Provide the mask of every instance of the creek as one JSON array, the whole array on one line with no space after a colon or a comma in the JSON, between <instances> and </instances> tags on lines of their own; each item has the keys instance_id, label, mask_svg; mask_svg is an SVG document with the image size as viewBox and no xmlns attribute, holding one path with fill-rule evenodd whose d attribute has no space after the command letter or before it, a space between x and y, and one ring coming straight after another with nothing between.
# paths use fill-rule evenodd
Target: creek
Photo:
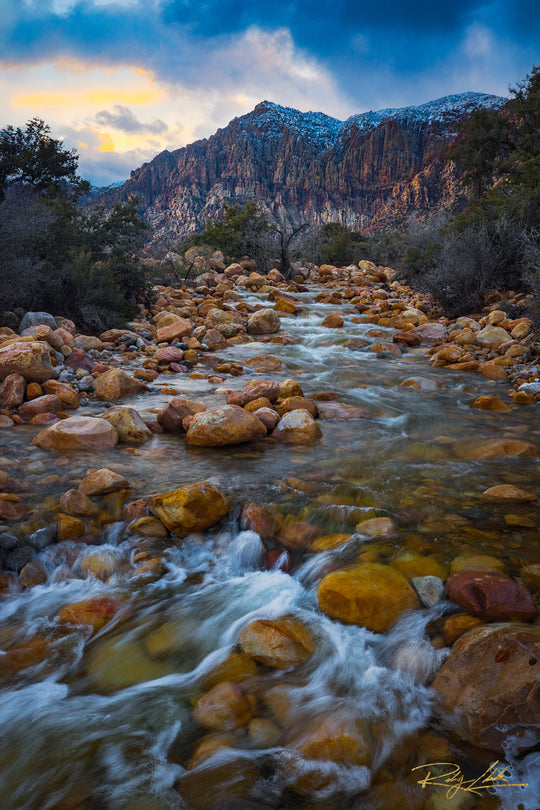
<instances>
[{"instance_id":1,"label":"creek","mask_svg":"<svg viewBox=\"0 0 540 810\"><path fill-rule=\"evenodd\" d=\"M475 398L486 393L504 397L508 386L474 374L433 368L424 350L413 349L399 356L370 349L395 331L352 321L354 313L344 308L345 327L327 330L320 321L337 306L315 302L315 288L296 295L303 305L299 316L282 316L282 333L291 336L290 344L257 341L217 351L220 358L245 365L252 358L270 354L282 362L277 372L259 371L261 378L299 380L307 398L328 391L336 398L319 399L322 439L312 446L292 446L267 438L248 444L222 448L189 447L181 434L157 434L134 452L57 453L32 446L37 429L27 424L0 432L0 468L28 484L35 525L46 526L54 520L54 503L92 468L106 467L127 477L134 500L208 478L228 497L230 515L216 528L178 540L145 537L135 545L111 495L102 506L111 516L95 547L71 540L42 548L39 556L49 576L45 583L4 595L0 603L0 646L45 638L47 654L3 680L0 695L0 806L14 810L166 810L180 808L366 808L493 808L535 810L540 793L539 754L515 759L508 744L509 773L528 788L489 788L480 799L463 792L450 806L444 789L418 786L410 770L433 735L447 739L436 720L429 683L449 653L444 645L432 644L436 624L450 609L445 602L407 614L385 635L332 620L318 610L316 590L322 574L355 559L360 551L371 551L383 562L423 554L448 572L452 560L463 554L495 556L512 577L539 561L540 513L538 502L507 505L481 502L478 496L487 488L500 483L540 492L540 469L537 456L490 458L475 452L490 441L528 441L540 448L540 425L534 404L497 414L472 408ZM242 684L257 703L261 724L229 732L211 757L189 768L203 733L192 718L192 708L237 643L240 632L252 619L272 619L288 614L302 620L316 639L316 651L306 663L287 672L258 666ZM240 509L250 501L317 526L323 534L349 533L352 541L336 549L299 557L290 573L264 565L265 550L257 534L241 529ZM353 718L368 729L372 750L369 767L325 759L304 760L288 742L314 717ZM115 619L91 637L89 627L60 625L56 617L63 607L95 596L122 602ZM216 383L186 375L168 375L165 383L210 408L224 404L224 391L239 390L257 371ZM170 399L160 377L149 392L123 401L149 419ZM454 761L474 774L496 757L451 739ZM166 566L161 578L132 577L135 553L158 550ZM354 533L357 522L376 516L393 518L399 530L389 538L366 538ZM97 550L113 563L107 581L85 575L84 559ZM286 694L287 716L278 725L265 699L270 692ZM410 670L396 663L401 650L413 650L419 665ZM103 403L90 402L79 412L93 416L103 411ZM247 295L247 303L261 303L258 295Z\"/></svg>"}]
</instances>

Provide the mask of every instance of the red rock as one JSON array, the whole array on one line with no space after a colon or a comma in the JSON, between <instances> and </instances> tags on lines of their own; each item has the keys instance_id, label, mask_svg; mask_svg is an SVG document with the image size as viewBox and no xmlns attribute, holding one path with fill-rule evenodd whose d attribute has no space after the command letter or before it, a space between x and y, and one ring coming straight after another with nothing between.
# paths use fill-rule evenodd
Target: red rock
<instances>
[{"instance_id":1,"label":"red rock","mask_svg":"<svg viewBox=\"0 0 540 810\"><path fill-rule=\"evenodd\" d=\"M272 549L265 554L265 567L268 571L276 568L286 573L290 573L294 566L292 556L288 551L280 549Z\"/></svg>"},{"instance_id":2,"label":"red rock","mask_svg":"<svg viewBox=\"0 0 540 810\"><path fill-rule=\"evenodd\" d=\"M296 410L304 410L311 414L315 419L318 415L318 409L316 404L311 400L302 396L292 396L284 399L277 407L277 411L280 416L282 416L286 413Z\"/></svg>"},{"instance_id":3,"label":"red rock","mask_svg":"<svg viewBox=\"0 0 540 810\"><path fill-rule=\"evenodd\" d=\"M71 385L54 380L48 380L42 384L43 393L56 395L64 408L71 408L75 409L79 407L79 395Z\"/></svg>"},{"instance_id":4,"label":"red rock","mask_svg":"<svg viewBox=\"0 0 540 810\"><path fill-rule=\"evenodd\" d=\"M179 320L157 330L156 338L158 342L174 342L190 335L193 330L193 325L191 321L181 317Z\"/></svg>"},{"instance_id":5,"label":"red rock","mask_svg":"<svg viewBox=\"0 0 540 810\"><path fill-rule=\"evenodd\" d=\"M47 428L36 435L33 440L33 444L41 447L63 451L68 450L85 450L96 451L108 449L114 447L118 441L118 435L115 429L109 423L102 419L90 417L75 416L61 421Z\"/></svg>"},{"instance_id":6,"label":"red rock","mask_svg":"<svg viewBox=\"0 0 540 810\"><path fill-rule=\"evenodd\" d=\"M57 421L59 417L55 413L38 413L30 419L30 424L41 425L39 426L48 425Z\"/></svg>"},{"instance_id":7,"label":"red rock","mask_svg":"<svg viewBox=\"0 0 540 810\"><path fill-rule=\"evenodd\" d=\"M245 384L240 394L240 402L229 404L238 404L243 406L262 397L267 398L271 403L275 403L280 396L280 385L273 381L259 378L251 381Z\"/></svg>"},{"instance_id":8,"label":"red rock","mask_svg":"<svg viewBox=\"0 0 540 810\"><path fill-rule=\"evenodd\" d=\"M62 409L62 404L59 398L53 394L46 395L40 396L22 404L19 408L19 413L23 416L29 417L38 414L51 413L53 414Z\"/></svg>"},{"instance_id":9,"label":"red rock","mask_svg":"<svg viewBox=\"0 0 540 810\"><path fill-rule=\"evenodd\" d=\"M167 347L159 348L153 357L157 362L165 364L172 363L177 363L181 362L184 356L184 351L173 346L169 346Z\"/></svg>"},{"instance_id":10,"label":"red rock","mask_svg":"<svg viewBox=\"0 0 540 810\"><path fill-rule=\"evenodd\" d=\"M280 418L276 411L268 407L260 407L253 411L252 410L253 415L260 420L268 432L272 431L280 420Z\"/></svg>"},{"instance_id":11,"label":"red rock","mask_svg":"<svg viewBox=\"0 0 540 810\"><path fill-rule=\"evenodd\" d=\"M25 393L26 382L23 376L18 373L14 373L7 376L0 387L0 408L15 409L23 402Z\"/></svg>"},{"instance_id":12,"label":"red rock","mask_svg":"<svg viewBox=\"0 0 540 810\"><path fill-rule=\"evenodd\" d=\"M242 509L241 518L241 523L243 528L256 532L265 541L269 541L273 539L277 530L277 520L270 512L259 505L255 503L249 503Z\"/></svg>"},{"instance_id":13,"label":"red rock","mask_svg":"<svg viewBox=\"0 0 540 810\"><path fill-rule=\"evenodd\" d=\"M530 625L496 624L471 629L456 641L448 658L432 684L432 688L438 695L442 709L441 720L450 726L450 730L477 746L496 752L504 759L507 754L506 744L510 735L523 739L522 746L518 743L517 748L527 749L534 745L537 735L530 736L531 727L540 716L540 680L537 673L540 662L540 627Z\"/></svg>"},{"instance_id":14,"label":"red rock","mask_svg":"<svg viewBox=\"0 0 540 810\"><path fill-rule=\"evenodd\" d=\"M512 619L531 619L537 616L539 612L531 595L527 589L507 577L477 570L461 570L451 575L446 582L446 588L449 598L458 605L474 615L487 619L505 620Z\"/></svg>"},{"instance_id":15,"label":"red rock","mask_svg":"<svg viewBox=\"0 0 540 810\"><path fill-rule=\"evenodd\" d=\"M295 521L285 526L279 533L279 541L284 547L290 551L302 551L306 549L314 539L322 534L321 529L306 522Z\"/></svg>"},{"instance_id":16,"label":"red rock","mask_svg":"<svg viewBox=\"0 0 540 810\"><path fill-rule=\"evenodd\" d=\"M81 368L87 370L90 374L94 369L96 364L89 355L82 351L77 350L73 352L65 359L64 364L76 371Z\"/></svg>"},{"instance_id":17,"label":"red rock","mask_svg":"<svg viewBox=\"0 0 540 810\"><path fill-rule=\"evenodd\" d=\"M175 397L169 401L157 415L158 422L165 431L184 433L183 420L187 416L206 411L204 404L179 397Z\"/></svg>"},{"instance_id":18,"label":"red rock","mask_svg":"<svg viewBox=\"0 0 540 810\"><path fill-rule=\"evenodd\" d=\"M406 332L396 332L392 338L393 342L403 345L415 347L421 345L422 339L420 335L412 331Z\"/></svg>"}]
</instances>

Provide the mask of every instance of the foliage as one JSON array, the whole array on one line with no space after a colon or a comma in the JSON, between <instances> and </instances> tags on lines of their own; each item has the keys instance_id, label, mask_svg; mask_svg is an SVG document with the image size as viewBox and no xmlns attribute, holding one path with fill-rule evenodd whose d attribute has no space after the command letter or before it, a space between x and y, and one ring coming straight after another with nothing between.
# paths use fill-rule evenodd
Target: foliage
<instances>
[{"instance_id":1,"label":"foliage","mask_svg":"<svg viewBox=\"0 0 540 810\"><path fill-rule=\"evenodd\" d=\"M77 175L78 157L76 151L63 149L61 140L50 137L50 127L41 119L36 117L27 122L25 130L9 126L0 132L0 200L4 196L6 188L10 185L17 184L29 185L42 194L50 196L58 196L66 193L69 187L77 191L86 191L90 186Z\"/></svg>"},{"instance_id":2,"label":"foliage","mask_svg":"<svg viewBox=\"0 0 540 810\"><path fill-rule=\"evenodd\" d=\"M360 232L351 230L336 222L324 224L320 229L320 246L318 260L321 264L331 264L337 266L344 266L358 261L361 256L365 257L370 245L369 240Z\"/></svg>"},{"instance_id":3,"label":"foliage","mask_svg":"<svg viewBox=\"0 0 540 810\"><path fill-rule=\"evenodd\" d=\"M0 199L0 273L5 283L0 294L0 310L47 309L70 316L83 328L100 329L109 326L134 313L137 299L150 291L148 273L138 259L146 229L137 212L137 199L115 205L109 213L97 210L87 213L76 206L75 197L87 185L75 174L78 158L74 152L63 150L59 141L49 136L50 128L39 119L32 119L25 132L8 127L0 133L0 182L3 195Z\"/></svg>"},{"instance_id":4,"label":"foliage","mask_svg":"<svg viewBox=\"0 0 540 810\"><path fill-rule=\"evenodd\" d=\"M447 151L447 157L457 162L463 184L469 191L468 203L462 212L446 220L438 219L424 225L410 227L404 237L404 274L407 279L431 293L452 316L483 307L485 293L492 289L530 291L535 299L535 308L540 311L539 283L540 257L540 67L535 67L522 83L512 91L512 97L501 111L478 109L464 122L456 139Z\"/></svg>"},{"instance_id":5,"label":"foliage","mask_svg":"<svg viewBox=\"0 0 540 810\"><path fill-rule=\"evenodd\" d=\"M219 220L210 222L202 232L189 240L188 247L194 245L206 245L218 250L222 250L231 260L237 260L245 256L261 260L267 243L265 238L270 230L270 225L266 217L255 203L248 202L242 207L224 202L223 207L223 217Z\"/></svg>"}]
</instances>

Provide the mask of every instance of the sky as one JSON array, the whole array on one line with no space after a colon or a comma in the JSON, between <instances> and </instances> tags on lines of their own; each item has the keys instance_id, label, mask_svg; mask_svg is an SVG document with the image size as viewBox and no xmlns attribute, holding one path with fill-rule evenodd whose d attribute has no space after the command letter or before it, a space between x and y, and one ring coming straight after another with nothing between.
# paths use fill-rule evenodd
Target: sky
<instances>
[{"instance_id":1,"label":"sky","mask_svg":"<svg viewBox=\"0 0 540 810\"><path fill-rule=\"evenodd\" d=\"M0 126L22 126L34 116L45 120L54 136L79 153L79 173L96 185L107 185L128 178L131 171L165 149L175 149L211 134L237 116L245 114L264 99L305 111L321 111L340 119L369 110L418 104L449 94L472 90L505 96L540 60L540 3L536 0L419 0L284 0L20 0L0 0Z\"/></svg>"}]
</instances>

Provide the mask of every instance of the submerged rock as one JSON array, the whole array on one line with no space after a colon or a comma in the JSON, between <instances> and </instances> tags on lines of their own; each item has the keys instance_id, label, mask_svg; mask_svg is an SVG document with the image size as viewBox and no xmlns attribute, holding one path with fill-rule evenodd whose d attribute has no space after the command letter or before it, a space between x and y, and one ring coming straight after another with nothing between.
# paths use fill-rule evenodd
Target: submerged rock
<instances>
[{"instance_id":1,"label":"submerged rock","mask_svg":"<svg viewBox=\"0 0 540 810\"><path fill-rule=\"evenodd\" d=\"M439 697L443 723L473 744L493 751L504 757L507 753L505 745L510 735L523 739L523 748L532 747L537 739L537 723L540 716L540 680L537 673L540 662L540 627L527 625L498 624L471 629L454 644L450 655L433 682L432 687ZM529 730L534 733L527 736Z\"/></svg>"},{"instance_id":2,"label":"submerged rock","mask_svg":"<svg viewBox=\"0 0 540 810\"><path fill-rule=\"evenodd\" d=\"M419 607L418 597L404 576L392 567L375 563L364 563L330 573L321 580L318 589L319 608L332 617L344 622L363 626L375 632L384 632L405 612Z\"/></svg>"},{"instance_id":3,"label":"submerged rock","mask_svg":"<svg viewBox=\"0 0 540 810\"><path fill-rule=\"evenodd\" d=\"M151 497L147 505L152 513L159 518L171 533L182 537L193 531L200 531L213 525L228 513L228 505L224 496L214 485L207 481L202 481Z\"/></svg>"},{"instance_id":4,"label":"submerged rock","mask_svg":"<svg viewBox=\"0 0 540 810\"><path fill-rule=\"evenodd\" d=\"M295 618L286 616L275 620L267 620L261 619L251 622L240 634L239 643L244 653L260 663L274 668L286 670L296 667L305 662L315 652L315 643L310 631L304 624Z\"/></svg>"},{"instance_id":5,"label":"submerged rock","mask_svg":"<svg viewBox=\"0 0 540 810\"><path fill-rule=\"evenodd\" d=\"M451 575L446 582L446 588L449 598L461 607L475 615L486 619L507 620L512 618L517 619L532 619L539 614L532 596L527 589L507 577L489 572L477 570L461 570Z\"/></svg>"}]
</instances>

